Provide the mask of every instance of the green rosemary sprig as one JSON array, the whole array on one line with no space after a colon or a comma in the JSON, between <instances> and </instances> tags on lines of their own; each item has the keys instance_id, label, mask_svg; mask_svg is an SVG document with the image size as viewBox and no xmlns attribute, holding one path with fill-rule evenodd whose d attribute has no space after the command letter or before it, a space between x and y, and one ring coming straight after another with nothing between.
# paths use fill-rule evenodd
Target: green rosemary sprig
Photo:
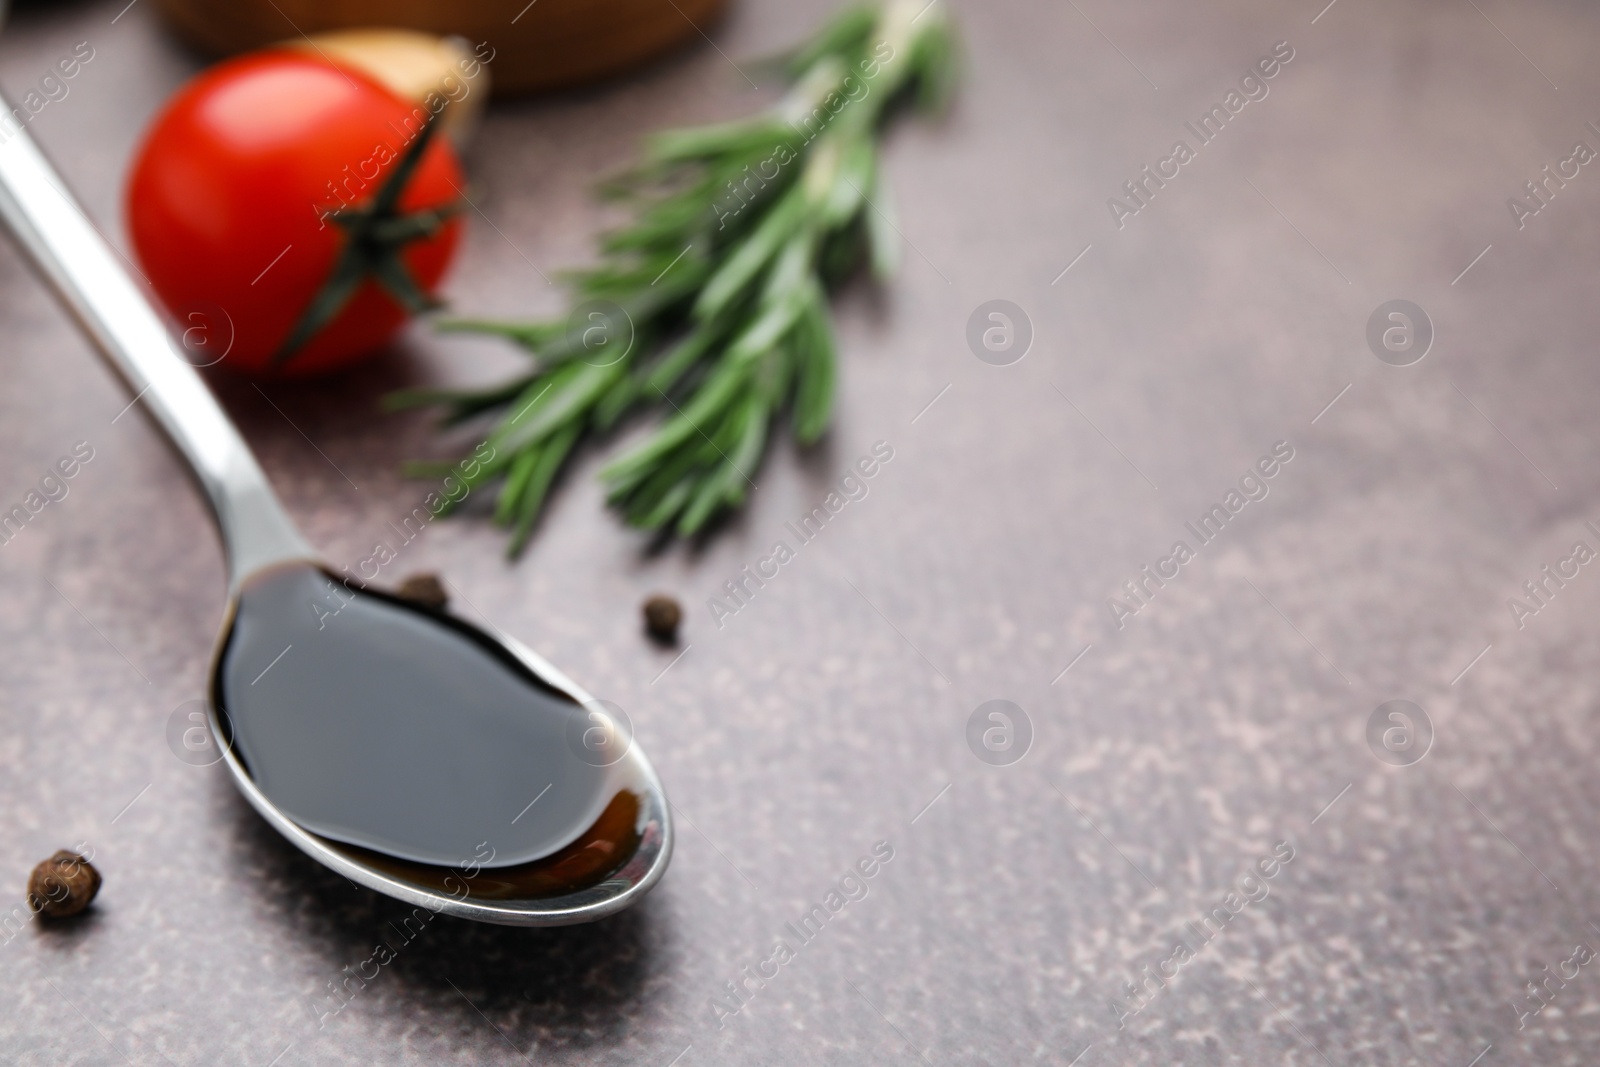
<instances>
[{"instance_id":1,"label":"green rosemary sprig","mask_svg":"<svg viewBox=\"0 0 1600 1067\"><path fill-rule=\"evenodd\" d=\"M567 320L526 323L455 320L442 327L503 335L532 353L529 372L486 390L409 391L388 398L390 409L438 404L451 424L491 411L503 413L486 438L494 457L470 481L501 481L495 518L512 528L510 554L524 547L552 481L581 438L610 430L628 413L647 406L665 410L666 418L648 439L601 470L611 500L635 526L693 536L721 511L741 505L775 424L786 409L796 439L812 443L826 430L832 413L836 354L827 295L866 259L880 279L895 269L899 243L877 150L882 128L903 100L931 110L946 101L954 78L954 39L941 4L917 0L886 0L846 9L782 63L791 88L774 109L749 119L658 134L648 142L644 160L601 190L632 208L632 222L602 238L600 264L569 275L575 309ZM414 473L432 473L432 466L413 464Z\"/></svg>"}]
</instances>

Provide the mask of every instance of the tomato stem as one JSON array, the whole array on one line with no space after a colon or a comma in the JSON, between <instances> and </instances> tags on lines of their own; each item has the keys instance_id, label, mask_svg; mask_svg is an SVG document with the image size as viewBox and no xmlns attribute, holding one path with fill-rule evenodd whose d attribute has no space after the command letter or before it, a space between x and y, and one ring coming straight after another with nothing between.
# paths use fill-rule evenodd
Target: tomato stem
<instances>
[{"instance_id":1,"label":"tomato stem","mask_svg":"<svg viewBox=\"0 0 1600 1067\"><path fill-rule=\"evenodd\" d=\"M400 255L412 241L433 237L459 209L459 203L408 213L398 211L398 204L435 132L440 111L432 114L371 200L365 206L341 208L325 213L323 218L336 224L345 234L344 244L329 275L272 358L272 365L282 367L341 313L365 281L371 279L403 308L414 315L439 307L441 302L419 287Z\"/></svg>"}]
</instances>

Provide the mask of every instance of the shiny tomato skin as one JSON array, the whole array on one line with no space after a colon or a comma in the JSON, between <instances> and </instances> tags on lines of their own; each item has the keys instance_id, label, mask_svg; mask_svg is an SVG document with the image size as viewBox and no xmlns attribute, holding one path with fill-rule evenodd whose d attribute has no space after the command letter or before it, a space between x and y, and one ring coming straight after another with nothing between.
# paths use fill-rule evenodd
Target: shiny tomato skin
<instances>
[{"instance_id":1,"label":"shiny tomato skin","mask_svg":"<svg viewBox=\"0 0 1600 1067\"><path fill-rule=\"evenodd\" d=\"M145 274L181 329L193 323L231 334L231 346L219 365L249 377L302 377L330 371L372 355L397 333L407 318L406 310L368 278L340 314L279 368L271 360L331 272L344 242L343 230L322 216L331 209L366 206L399 160L428 113L361 75L295 51L256 52L212 67L182 88L158 116L136 155L127 187L125 209L134 249ZM407 212L454 204L464 183L458 160L445 137L433 137L398 203ZM422 292L432 293L453 257L459 238L460 218L453 218L431 236L412 241L400 256Z\"/></svg>"}]
</instances>

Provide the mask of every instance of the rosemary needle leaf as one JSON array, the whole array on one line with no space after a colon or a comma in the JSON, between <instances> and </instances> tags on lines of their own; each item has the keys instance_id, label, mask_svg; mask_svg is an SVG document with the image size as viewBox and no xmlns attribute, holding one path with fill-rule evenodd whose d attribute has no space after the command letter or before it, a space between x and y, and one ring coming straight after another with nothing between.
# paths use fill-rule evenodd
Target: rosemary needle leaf
<instances>
[{"instance_id":1,"label":"rosemary needle leaf","mask_svg":"<svg viewBox=\"0 0 1600 1067\"><path fill-rule=\"evenodd\" d=\"M813 443L826 428L831 417L836 370L836 350L831 328L820 290L814 290L802 313L797 348L800 358L800 372L794 407L794 430L796 438L803 444Z\"/></svg>"},{"instance_id":2,"label":"rosemary needle leaf","mask_svg":"<svg viewBox=\"0 0 1600 1067\"><path fill-rule=\"evenodd\" d=\"M885 280L895 273L900 262L901 248L897 227L893 192L882 179L881 168L876 174L871 190L869 207L864 217L872 272L878 280Z\"/></svg>"},{"instance_id":3,"label":"rosemary needle leaf","mask_svg":"<svg viewBox=\"0 0 1600 1067\"><path fill-rule=\"evenodd\" d=\"M667 131L653 136L647 142L647 157L653 163L673 163L715 161L729 154L763 150L769 147L774 139L790 136L791 132L770 117L763 116L753 120L747 119L696 128Z\"/></svg>"},{"instance_id":4,"label":"rosemary needle leaf","mask_svg":"<svg viewBox=\"0 0 1600 1067\"><path fill-rule=\"evenodd\" d=\"M523 377L480 390L440 389L417 389L396 391L385 396L381 402L383 410L393 412L416 408L446 404L475 409L493 407L505 403L521 393L530 379Z\"/></svg>"},{"instance_id":5,"label":"rosemary needle leaf","mask_svg":"<svg viewBox=\"0 0 1600 1067\"><path fill-rule=\"evenodd\" d=\"M621 362L603 366L579 362L564 364L555 374L548 390L528 406L526 414L502 425L501 430L491 435L488 442L498 451L502 449L513 452L532 446L559 429L574 422L576 416L592 407L620 376L623 369Z\"/></svg>"},{"instance_id":6,"label":"rosemary needle leaf","mask_svg":"<svg viewBox=\"0 0 1600 1067\"><path fill-rule=\"evenodd\" d=\"M494 520L503 525L509 524L513 516L518 513L518 504L531 478L542 453L538 450L531 448L519 454L512 464L496 501Z\"/></svg>"},{"instance_id":7,"label":"rosemary needle leaf","mask_svg":"<svg viewBox=\"0 0 1600 1067\"><path fill-rule=\"evenodd\" d=\"M644 387L663 395L675 386L678 382L705 354L707 350L718 338L718 332L708 328L702 328L691 335L650 370L643 383Z\"/></svg>"},{"instance_id":8,"label":"rosemary needle leaf","mask_svg":"<svg viewBox=\"0 0 1600 1067\"><path fill-rule=\"evenodd\" d=\"M495 458L478 466L471 484L501 481L494 517L511 527L509 551L514 556L526 545L554 480L581 440L613 430L628 414L652 411L661 419L644 441L601 468L609 499L633 526L690 537L705 530L716 516L742 504L782 414L798 442L816 442L831 423L838 354L825 293L867 262L880 280L895 270L901 244L878 152L882 132L904 100L932 109L949 99L956 67L954 35L943 7L916 0L875 0L846 7L783 61L790 89L772 109L749 118L660 133L648 139L639 163L601 183L601 192L629 210L631 221L602 237L598 264L563 276L574 308L568 317L530 323L451 318L440 328L501 336L531 356L531 370L493 387L470 390L409 390L386 398L387 409L437 406L447 424L494 414L497 420L486 436ZM596 300L621 308L629 342L595 351L588 339ZM606 312L608 331L620 317Z\"/></svg>"},{"instance_id":9,"label":"rosemary needle leaf","mask_svg":"<svg viewBox=\"0 0 1600 1067\"><path fill-rule=\"evenodd\" d=\"M706 319L714 317L725 309L768 263L805 217L806 204L802 189L796 187L784 195L750 236L723 263L707 282L693 309L697 318Z\"/></svg>"},{"instance_id":10,"label":"rosemary needle leaf","mask_svg":"<svg viewBox=\"0 0 1600 1067\"><path fill-rule=\"evenodd\" d=\"M841 11L808 43L795 50L789 60L788 67L791 77L797 79L819 61L825 58L860 50L881 16L875 5L863 3L849 6Z\"/></svg>"},{"instance_id":11,"label":"rosemary needle leaf","mask_svg":"<svg viewBox=\"0 0 1600 1067\"><path fill-rule=\"evenodd\" d=\"M520 553L530 535L550 485L579 435L581 424L570 424L555 435L540 453L522 494L518 507L517 519L507 550L508 556L514 557Z\"/></svg>"},{"instance_id":12,"label":"rosemary needle leaf","mask_svg":"<svg viewBox=\"0 0 1600 1067\"><path fill-rule=\"evenodd\" d=\"M434 327L445 332L472 332L494 334L506 337L533 351L558 336L563 328L559 324L543 323L510 323L487 320L449 317L435 320Z\"/></svg>"},{"instance_id":13,"label":"rosemary needle leaf","mask_svg":"<svg viewBox=\"0 0 1600 1067\"><path fill-rule=\"evenodd\" d=\"M745 468L754 466L764 448L768 429L769 407L764 404L752 404L741 412L737 449L725 457L717 472L702 485L685 509L678 525L679 534L686 537L695 535L723 505L735 505L743 500L745 486L750 482Z\"/></svg>"}]
</instances>

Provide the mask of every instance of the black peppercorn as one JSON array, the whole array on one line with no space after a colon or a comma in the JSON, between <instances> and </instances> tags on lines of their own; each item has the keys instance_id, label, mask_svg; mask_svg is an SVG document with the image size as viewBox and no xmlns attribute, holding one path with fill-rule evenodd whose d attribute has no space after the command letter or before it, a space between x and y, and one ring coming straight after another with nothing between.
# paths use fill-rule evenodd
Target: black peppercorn
<instances>
[{"instance_id":1,"label":"black peppercorn","mask_svg":"<svg viewBox=\"0 0 1600 1067\"><path fill-rule=\"evenodd\" d=\"M74 915L86 909L98 892L102 880L98 871L80 854L67 850L58 850L54 855L34 868L30 876L28 886L28 903L33 910L45 916L59 918Z\"/></svg>"},{"instance_id":2,"label":"black peppercorn","mask_svg":"<svg viewBox=\"0 0 1600 1067\"><path fill-rule=\"evenodd\" d=\"M650 597L643 605L643 613L647 632L657 641L668 644L675 642L677 637L677 630L682 618L682 609L676 600L668 596L658 594Z\"/></svg>"},{"instance_id":3,"label":"black peppercorn","mask_svg":"<svg viewBox=\"0 0 1600 1067\"><path fill-rule=\"evenodd\" d=\"M447 605L449 598L439 577L431 573L418 573L407 577L398 588L397 595L434 611L443 611Z\"/></svg>"}]
</instances>

